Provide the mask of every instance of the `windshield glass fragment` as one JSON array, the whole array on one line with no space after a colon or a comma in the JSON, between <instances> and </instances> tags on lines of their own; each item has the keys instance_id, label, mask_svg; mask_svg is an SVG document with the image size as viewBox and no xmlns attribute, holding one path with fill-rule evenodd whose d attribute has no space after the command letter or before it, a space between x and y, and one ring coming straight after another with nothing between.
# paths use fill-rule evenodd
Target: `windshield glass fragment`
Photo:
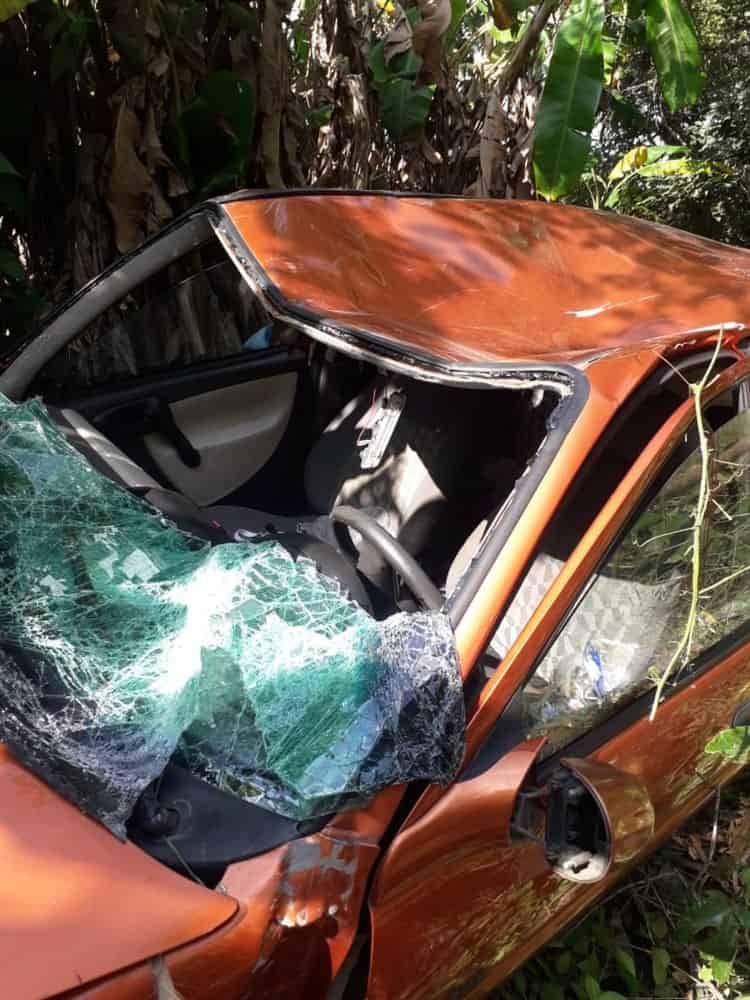
<instances>
[{"instance_id":1,"label":"windshield glass fragment","mask_svg":"<svg viewBox=\"0 0 750 1000\"><path fill-rule=\"evenodd\" d=\"M381 788L418 779L447 783L454 776L465 749L463 695L453 636L447 617L438 613L398 614L378 623L307 559L295 559L276 541L211 545L182 532L142 500L98 473L66 442L38 401L16 405L0 396L0 737L29 768L120 837L138 797L174 756L206 780L286 816L304 819L363 804Z\"/></svg>"}]
</instances>

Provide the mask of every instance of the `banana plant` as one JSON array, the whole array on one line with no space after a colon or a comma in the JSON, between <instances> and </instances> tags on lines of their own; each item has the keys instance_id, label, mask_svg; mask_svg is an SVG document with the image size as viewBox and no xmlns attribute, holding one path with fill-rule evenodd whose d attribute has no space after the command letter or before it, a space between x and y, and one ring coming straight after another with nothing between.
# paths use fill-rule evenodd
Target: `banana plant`
<instances>
[{"instance_id":1,"label":"banana plant","mask_svg":"<svg viewBox=\"0 0 750 1000\"><path fill-rule=\"evenodd\" d=\"M591 143L591 136L605 75L603 48L604 0L573 0L559 27L537 115L534 150L534 169L538 192L553 201L571 192L578 184L587 162ZM700 47L692 19L682 0L646 0L645 4L636 0L628 5L628 16L634 20L645 15L645 34L649 53L657 72L662 95L667 106L673 112L696 103L705 83ZM616 56L611 54L607 61L610 65Z\"/></svg>"},{"instance_id":2,"label":"banana plant","mask_svg":"<svg viewBox=\"0 0 750 1000\"><path fill-rule=\"evenodd\" d=\"M592 129L602 90L604 69L602 34L604 19L604 0L574 0L557 34L536 122L534 166L537 189L551 199L559 198L573 188L582 174L589 155Z\"/></svg>"},{"instance_id":3,"label":"banana plant","mask_svg":"<svg viewBox=\"0 0 750 1000\"><path fill-rule=\"evenodd\" d=\"M33 0L0 0L0 23L8 20L12 17L21 12Z\"/></svg>"}]
</instances>

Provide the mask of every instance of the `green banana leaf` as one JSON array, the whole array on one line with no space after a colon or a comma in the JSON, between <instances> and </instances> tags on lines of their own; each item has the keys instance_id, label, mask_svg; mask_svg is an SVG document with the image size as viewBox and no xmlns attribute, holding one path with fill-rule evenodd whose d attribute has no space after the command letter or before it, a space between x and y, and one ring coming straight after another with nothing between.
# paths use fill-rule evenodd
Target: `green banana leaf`
<instances>
[{"instance_id":1,"label":"green banana leaf","mask_svg":"<svg viewBox=\"0 0 750 1000\"><path fill-rule=\"evenodd\" d=\"M433 94L433 87L415 87L410 80L394 78L383 85L380 91L382 121L385 128L394 140L403 139L416 132L424 125L428 116Z\"/></svg>"},{"instance_id":2,"label":"green banana leaf","mask_svg":"<svg viewBox=\"0 0 750 1000\"><path fill-rule=\"evenodd\" d=\"M242 183L245 175L256 115L255 94L250 84L226 70L219 70L204 81L197 95L181 114L170 135L170 151L193 188L208 194L225 191Z\"/></svg>"},{"instance_id":3,"label":"green banana leaf","mask_svg":"<svg viewBox=\"0 0 750 1000\"><path fill-rule=\"evenodd\" d=\"M646 34L649 51L657 71L663 96L669 108L673 112L695 103L703 90L705 79L702 67L701 50L690 13L680 0L648 0L646 8Z\"/></svg>"},{"instance_id":4,"label":"green banana leaf","mask_svg":"<svg viewBox=\"0 0 750 1000\"><path fill-rule=\"evenodd\" d=\"M689 153L687 147L674 145L655 145L649 146L641 145L630 150L617 162L610 172L608 178L608 182L614 182L632 171L640 169L649 164L654 164L661 160L678 156L684 156Z\"/></svg>"},{"instance_id":5,"label":"green banana leaf","mask_svg":"<svg viewBox=\"0 0 750 1000\"><path fill-rule=\"evenodd\" d=\"M8 20L26 8L33 0L0 0L0 23Z\"/></svg>"},{"instance_id":6,"label":"green banana leaf","mask_svg":"<svg viewBox=\"0 0 750 1000\"><path fill-rule=\"evenodd\" d=\"M534 162L536 185L539 192L551 200L555 200L572 191L581 176L590 150L591 132L602 89L603 69L602 31L604 16L604 0L574 0L558 32L538 112L535 131Z\"/></svg>"},{"instance_id":7,"label":"green banana leaf","mask_svg":"<svg viewBox=\"0 0 750 1000\"><path fill-rule=\"evenodd\" d=\"M388 64L385 60L384 44L381 40L371 49L368 61L378 95L383 126L392 138L397 141L417 132L424 126L428 116L434 88L429 86L416 87L413 82L419 68L420 60L411 50L397 54Z\"/></svg>"}]
</instances>

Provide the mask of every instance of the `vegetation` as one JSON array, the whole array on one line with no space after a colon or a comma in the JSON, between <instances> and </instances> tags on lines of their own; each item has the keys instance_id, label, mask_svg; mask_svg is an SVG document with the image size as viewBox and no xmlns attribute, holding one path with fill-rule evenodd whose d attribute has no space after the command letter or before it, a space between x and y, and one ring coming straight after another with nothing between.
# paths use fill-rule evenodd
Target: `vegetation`
<instances>
[{"instance_id":1,"label":"vegetation","mask_svg":"<svg viewBox=\"0 0 750 1000\"><path fill-rule=\"evenodd\" d=\"M0 289L0 331L16 335L120 253L204 196L246 185L405 188L501 197L560 197L673 223L737 242L750 242L747 202L750 134L745 66L750 45L742 0L504 0L360 0L12 0L0 0Z\"/></svg>"},{"instance_id":2,"label":"vegetation","mask_svg":"<svg viewBox=\"0 0 750 1000\"><path fill-rule=\"evenodd\" d=\"M746 1000L750 993L750 781L746 778L728 789L625 884L621 886L580 924L529 961L496 995L497 1000L621 1000L636 997ZM747 732L739 741L747 743Z\"/></svg>"}]
</instances>

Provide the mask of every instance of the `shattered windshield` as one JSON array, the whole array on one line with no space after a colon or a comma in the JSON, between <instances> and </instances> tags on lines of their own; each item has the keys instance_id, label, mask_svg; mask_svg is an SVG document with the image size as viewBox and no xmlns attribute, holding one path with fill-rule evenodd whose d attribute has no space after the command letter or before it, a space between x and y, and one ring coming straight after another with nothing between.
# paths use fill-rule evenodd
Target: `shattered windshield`
<instances>
[{"instance_id":1,"label":"shattered windshield","mask_svg":"<svg viewBox=\"0 0 750 1000\"><path fill-rule=\"evenodd\" d=\"M361 804L385 786L420 779L447 783L455 773L465 748L463 695L452 632L446 616L436 613L399 614L379 623L352 601L337 582L319 573L310 560L293 558L277 541L209 545L181 531L145 502L99 474L66 442L38 401L15 404L0 396L0 737L30 769L120 836L138 798L174 755L204 779L287 816L302 819Z\"/></svg>"}]
</instances>

